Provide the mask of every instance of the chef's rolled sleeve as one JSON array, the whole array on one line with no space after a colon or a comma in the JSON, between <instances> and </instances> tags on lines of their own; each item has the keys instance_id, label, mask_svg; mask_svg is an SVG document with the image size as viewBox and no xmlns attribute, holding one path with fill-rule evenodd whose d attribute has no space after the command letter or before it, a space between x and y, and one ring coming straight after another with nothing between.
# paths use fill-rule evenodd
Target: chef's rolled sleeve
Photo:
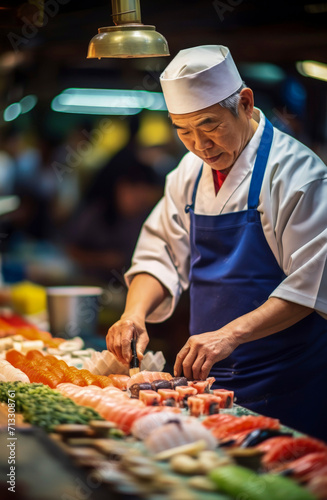
<instances>
[{"instance_id":1,"label":"chef's rolled sleeve","mask_svg":"<svg viewBox=\"0 0 327 500\"><path fill-rule=\"evenodd\" d=\"M128 287L136 275L142 273L146 273L151 275L161 282L164 287L168 289L169 294L165 299L146 319L147 322L152 323L162 322L171 316L175 308L180 296L182 290L178 282L174 281L175 276L171 276L167 270L166 266L156 262L152 262L148 261L146 267L139 263L132 267L124 276Z\"/></svg>"},{"instance_id":2,"label":"chef's rolled sleeve","mask_svg":"<svg viewBox=\"0 0 327 500\"><path fill-rule=\"evenodd\" d=\"M280 205L276 226L276 238L280 245L281 263L286 277L276 289L272 292L271 296L294 302L313 309L327 319L327 213L326 209L327 189L327 177L309 182L300 188L292 197L286 196L280 199L288 201Z\"/></svg>"}]
</instances>

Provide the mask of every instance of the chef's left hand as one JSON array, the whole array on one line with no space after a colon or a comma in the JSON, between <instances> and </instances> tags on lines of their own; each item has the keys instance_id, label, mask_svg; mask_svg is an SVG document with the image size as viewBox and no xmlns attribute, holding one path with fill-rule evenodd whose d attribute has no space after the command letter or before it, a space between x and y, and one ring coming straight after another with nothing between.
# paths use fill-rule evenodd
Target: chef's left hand
<instances>
[{"instance_id":1,"label":"chef's left hand","mask_svg":"<svg viewBox=\"0 0 327 500\"><path fill-rule=\"evenodd\" d=\"M191 336L177 355L174 367L174 375L179 376L183 370L184 376L190 380L202 380L207 378L212 367L215 363L228 357L239 344L231 332L221 329L219 330Z\"/></svg>"}]
</instances>

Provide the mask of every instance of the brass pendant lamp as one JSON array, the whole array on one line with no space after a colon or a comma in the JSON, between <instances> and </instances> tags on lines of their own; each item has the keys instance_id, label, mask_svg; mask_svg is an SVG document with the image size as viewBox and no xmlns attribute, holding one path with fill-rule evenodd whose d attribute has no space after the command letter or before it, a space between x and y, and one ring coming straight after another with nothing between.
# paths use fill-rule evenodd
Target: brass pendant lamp
<instances>
[{"instance_id":1,"label":"brass pendant lamp","mask_svg":"<svg viewBox=\"0 0 327 500\"><path fill-rule=\"evenodd\" d=\"M98 29L98 34L91 39L88 50L87 58L137 58L150 57L169 56L169 49L166 39L159 33L155 31L155 26L141 24L140 0L112 0L112 15L115 26L103 27Z\"/></svg>"}]
</instances>

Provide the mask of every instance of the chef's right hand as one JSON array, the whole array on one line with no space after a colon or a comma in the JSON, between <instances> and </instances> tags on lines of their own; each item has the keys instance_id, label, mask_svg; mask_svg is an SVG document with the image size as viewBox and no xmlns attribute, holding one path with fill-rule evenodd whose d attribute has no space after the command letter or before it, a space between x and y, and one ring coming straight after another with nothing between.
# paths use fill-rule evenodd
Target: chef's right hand
<instances>
[{"instance_id":1,"label":"chef's right hand","mask_svg":"<svg viewBox=\"0 0 327 500\"><path fill-rule=\"evenodd\" d=\"M149 341L149 337L145 325L145 321L134 316L123 314L120 320L113 325L109 330L106 338L107 348L111 353L115 355L118 360L125 365L129 365L132 357L131 346L131 341L134 336L137 340L136 345L137 355L140 362L143 358L143 353Z\"/></svg>"}]
</instances>

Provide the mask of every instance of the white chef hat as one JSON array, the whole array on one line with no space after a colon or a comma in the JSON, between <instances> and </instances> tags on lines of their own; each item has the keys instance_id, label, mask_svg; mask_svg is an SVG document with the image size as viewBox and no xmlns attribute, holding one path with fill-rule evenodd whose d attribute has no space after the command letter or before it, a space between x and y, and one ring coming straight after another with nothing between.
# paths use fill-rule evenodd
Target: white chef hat
<instances>
[{"instance_id":1,"label":"white chef hat","mask_svg":"<svg viewBox=\"0 0 327 500\"><path fill-rule=\"evenodd\" d=\"M242 80L228 48L221 45L206 45L182 50L175 57L161 74L160 79L168 111L175 114L184 114L200 110L217 103L228 97L238 90L242 84Z\"/></svg>"}]
</instances>

